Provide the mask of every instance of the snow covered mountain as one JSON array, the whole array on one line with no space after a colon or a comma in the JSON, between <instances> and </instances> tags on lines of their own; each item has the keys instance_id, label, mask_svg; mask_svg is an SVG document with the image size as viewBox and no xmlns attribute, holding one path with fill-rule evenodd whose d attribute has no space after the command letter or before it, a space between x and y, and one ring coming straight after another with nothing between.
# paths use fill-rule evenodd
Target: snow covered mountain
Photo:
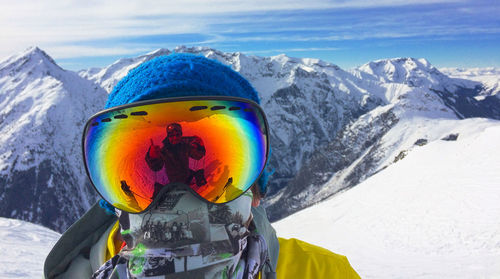
<instances>
[{"instance_id":1,"label":"snow covered mountain","mask_svg":"<svg viewBox=\"0 0 500 279\"><path fill-rule=\"evenodd\" d=\"M270 164L275 171L271 181L269 197L266 203L271 218L275 220L315 203L339 191L353 186L391 164L395 158L408 151L416 140L422 138L432 139L442 135L427 135L420 133L412 123L412 119L429 118L459 119L477 116L500 119L499 99L484 93L485 87L481 82L447 77L424 59L403 58L375 61L346 72L335 65L315 59L298 59L281 55L270 57L247 56L241 53L226 53L204 47L178 47L173 51L199 54L220 61L238 71L252 83L259 93L271 127L272 156ZM62 231L95 200L95 195L88 185L80 159L80 139L82 126L87 118L104 106L106 95L123 76L143 62L172 52L164 48L136 58L121 59L106 68L85 70L75 73L61 69L41 50L34 48L0 62L1 129L0 142L0 198L4 201L0 207L0 215L28 220ZM323 188L325 183L333 179L337 182ZM20 198L29 202L19 204Z\"/></svg>"},{"instance_id":2,"label":"snow covered mountain","mask_svg":"<svg viewBox=\"0 0 500 279\"><path fill-rule=\"evenodd\" d=\"M500 101L492 96L490 85L484 84L480 82L458 78L452 78L447 76L434 67L426 59L418 59L398 58L371 62L360 67L354 73L366 80L373 78L387 84L404 84L410 87L415 88L415 87L431 91L438 95L446 105L454 111L459 118L478 117L492 117L500 120Z\"/></svg>"},{"instance_id":3,"label":"snow covered mountain","mask_svg":"<svg viewBox=\"0 0 500 279\"><path fill-rule=\"evenodd\" d=\"M416 118L411 122L420 132L408 131L412 134L442 135L445 140L431 137L425 146L413 146L404 158L349 190L338 194L322 202L287 217L273 224L278 235L287 238L297 238L323 247L346 256L362 278L499 278L500 274L500 202L500 165L498 161L500 154L500 121L474 118L465 120ZM325 184L325 188L335 187L336 179ZM451 140L450 134L458 134L457 140Z\"/></svg>"},{"instance_id":4,"label":"snow covered mountain","mask_svg":"<svg viewBox=\"0 0 500 279\"><path fill-rule=\"evenodd\" d=\"M142 63L150 60L158 56L171 54L171 51L164 49L159 49L159 50L134 58L124 58L119 60L107 67L101 69L99 68L93 68L79 71L78 74L82 77L89 80L93 81L98 84L103 88L109 93L110 93L119 80L126 76L127 73L138 66Z\"/></svg>"},{"instance_id":5,"label":"snow covered mountain","mask_svg":"<svg viewBox=\"0 0 500 279\"><path fill-rule=\"evenodd\" d=\"M2 256L0 260L0 278L9 278L24 279L41 278L43 275L43 266L45 259L52 247L60 237L60 234L46 228L23 221L5 218L0 218L0 248L2 252Z\"/></svg>"},{"instance_id":6,"label":"snow covered mountain","mask_svg":"<svg viewBox=\"0 0 500 279\"><path fill-rule=\"evenodd\" d=\"M37 48L31 48L0 63L0 201L0 216L25 220L43 225L56 230L64 230L85 211L97 197L87 181L81 158L81 132L88 117L99 110L105 102L106 92L97 85L79 76L73 72L62 69L44 52Z\"/></svg>"},{"instance_id":7,"label":"snow covered mountain","mask_svg":"<svg viewBox=\"0 0 500 279\"><path fill-rule=\"evenodd\" d=\"M406 154L418 140L427 141L442 137L445 135L429 133L413 123L418 119L430 121L436 119L463 119L469 117L484 117L500 119L500 99L492 96L479 100L475 99L484 89L481 83L462 79L451 78L443 74L424 59L396 58L371 62L351 71L352 75L359 78L358 86L371 94L372 98L381 99L383 104L356 119L347 125L327 144L315 150L311 158L288 183L286 187L267 201L269 215L272 220L277 220L306 207L316 203L340 191L354 186L393 163ZM326 186L327 181L336 181Z\"/></svg>"}]
</instances>

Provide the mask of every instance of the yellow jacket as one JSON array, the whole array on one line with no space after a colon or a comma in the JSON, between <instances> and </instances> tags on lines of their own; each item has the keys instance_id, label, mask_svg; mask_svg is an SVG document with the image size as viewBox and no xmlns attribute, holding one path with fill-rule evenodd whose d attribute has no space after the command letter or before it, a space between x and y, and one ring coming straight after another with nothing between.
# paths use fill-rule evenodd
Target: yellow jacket
<instances>
[{"instance_id":1,"label":"yellow jacket","mask_svg":"<svg viewBox=\"0 0 500 279\"><path fill-rule=\"evenodd\" d=\"M328 250L293 238L289 239L278 238L280 244L277 271L277 279L286 278L360 278L345 256L336 254Z\"/></svg>"}]
</instances>

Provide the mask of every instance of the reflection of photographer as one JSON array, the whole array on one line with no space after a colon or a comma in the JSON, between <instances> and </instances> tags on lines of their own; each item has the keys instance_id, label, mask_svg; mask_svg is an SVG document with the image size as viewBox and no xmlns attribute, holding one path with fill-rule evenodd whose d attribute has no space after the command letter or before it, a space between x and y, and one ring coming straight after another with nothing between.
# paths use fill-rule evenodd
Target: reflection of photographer
<instances>
[{"instance_id":1,"label":"reflection of photographer","mask_svg":"<svg viewBox=\"0 0 500 279\"><path fill-rule=\"evenodd\" d=\"M194 178L197 186L199 187L207 183L205 178L203 169L194 171L189 168L189 158L198 160L204 157L206 151L202 139L196 136L186 137L182 137L182 128L180 124L176 123L172 123L167 126L167 136L162 142L163 146L161 148L153 143L151 138L151 144L145 158L150 169L154 171L159 171L164 167L169 183L177 182L184 183L189 185ZM159 191L160 183L155 183L155 194Z\"/></svg>"}]
</instances>

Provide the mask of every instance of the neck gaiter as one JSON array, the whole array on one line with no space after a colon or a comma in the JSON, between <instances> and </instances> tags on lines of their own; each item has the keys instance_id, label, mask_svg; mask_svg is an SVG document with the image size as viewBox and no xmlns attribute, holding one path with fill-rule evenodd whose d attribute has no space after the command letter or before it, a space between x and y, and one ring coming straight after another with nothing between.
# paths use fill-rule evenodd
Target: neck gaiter
<instances>
[{"instance_id":1,"label":"neck gaiter","mask_svg":"<svg viewBox=\"0 0 500 279\"><path fill-rule=\"evenodd\" d=\"M255 270L263 264L261 251L267 253L264 240L254 235L249 238L250 232L248 228L252 220L251 211L252 193L248 191L237 199L225 204L217 205L205 203L186 190L180 189L174 189L164 195L163 199L153 208L145 213L137 214L130 214L118 210L121 233L126 245L121 251L108 265L107 272L102 272L100 277L97 271L94 278L113 278L112 272L119 278L242 278L246 267L247 270L249 262L246 258L247 239L254 239L259 247L256 258L257 264L252 258L252 276L256 274Z\"/></svg>"}]
</instances>

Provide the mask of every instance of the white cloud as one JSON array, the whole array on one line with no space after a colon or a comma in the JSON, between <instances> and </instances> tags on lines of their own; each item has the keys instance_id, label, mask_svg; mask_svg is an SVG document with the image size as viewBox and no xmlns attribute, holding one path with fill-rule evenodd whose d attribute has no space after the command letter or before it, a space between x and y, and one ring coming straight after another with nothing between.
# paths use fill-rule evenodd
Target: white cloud
<instances>
[{"instance_id":1,"label":"white cloud","mask_svg":"<svg viewBox=\"0 0 500 279\"><path fill-rule=\"evenodd\" d=\"M276 0L272 1L264 0L241 1L235 0L214 0L210 1L202 0L164 1L153 0L131 1L113 0L101 1L97 0L83 1L76 0L64 1L53 0L41 1L20 0L13 2L9 0L1 0L3 15L7 14L22 13L27 17L37 16L56 15L67 18L89 17L94 18L119 18L135 16L173 15L178 14L209 14L236 13L258 11L298 10L349 8L360 8L414 5L440 3L464 2L460 0L357 0L347 1L343 0L312 0L308 1L298 0Z\"/></svg>"},{"instance_id":2,"label":"white cloud","mask_svg":"<svg viewBox=\"0 0 500 279\"><path fill-rule=\"evenodd\" d=\"M252 1L218 0L209 1L203 0L163 1L146 0L142 1L100 0L81 1L73 0L66 1L52 0L41 1L19 0L15 1L0 0L0 52L0 56L8 55L32 45L56 49L58 54L52 54L55 58L71 57L71 50L75 50L74 55L81 54L77 50L92 49L88 47L75 48L77 44L90 44L88 41L137 36L180 34L211 34L211 37L202 43L226 42L226 37L221 32L231 27L216 25L229 23L239 19L233 17L229 20L227 16L243 15L254 12L269 12L270 17L276 20L276 27L279 28L280 22L293 19L283 19L272 17L273 11L287 11L320 10L343 8L367 8L455 2L462 0L383 0L379 1L363 0L344 1L313 0L309 1L297 0L256 0ZM271 40L276 38L272 37L251 37L239 39L240 41L261 40ZM94 46L94 53L107 53L114 46L107 46L102 49ZM247 19L242 19L241 23L250 25L261 18L253 18L250 14ZM298 35L296 41L312 41L321 39L312 37L301 39ZM345 35L331 36L326 40L345 39Z\"/></svg>"}]
</instances>

